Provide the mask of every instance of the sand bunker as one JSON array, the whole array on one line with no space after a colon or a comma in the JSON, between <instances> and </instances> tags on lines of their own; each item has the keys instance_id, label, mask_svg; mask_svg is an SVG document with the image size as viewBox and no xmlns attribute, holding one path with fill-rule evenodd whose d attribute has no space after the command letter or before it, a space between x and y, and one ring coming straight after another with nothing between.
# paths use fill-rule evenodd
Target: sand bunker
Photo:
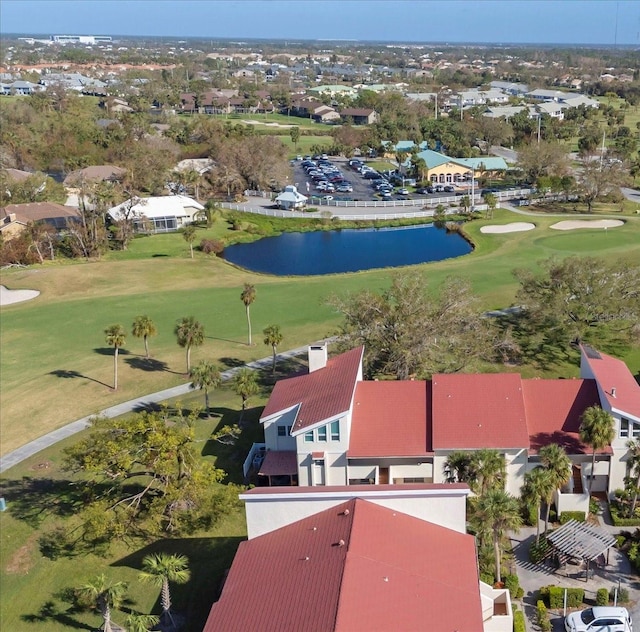
<instances>
[{"instance_id":1,"label":"sand bunker","mask_svg":"<svg viewBox=\"0 0 640 632\"><path fill-rule=\"evenodd\" d=\"M568 230L584 228L601 228L605 229L618 227L624 225L624 222L620 220L610 219L603 219L601 220L567 220L559 222L550 226L550 228L558 230Z\"/></svg>"},{"instance_id":2,"label":"sand bunker","mask_svg":"<svg viewBox=\"0 0 640 632\"><path fill-rule=\"evenodd\" d=\"M8 305L33 299L37 297L41 292L34 290L10 290L0 284L0 306Z\"/></svg>"},{"instance_id":3,"label":"sand bunker","mask_svg":"<svg viewBox=\"0 0 640 632\"><path fill-rule=\"evenodd\" d=\"M483 233L497 234L528 231L532 230L536 227L533 223L523 222L515 222L504 225L490 225L481 227L480 230Z\"/></svg>"}]
</instances>

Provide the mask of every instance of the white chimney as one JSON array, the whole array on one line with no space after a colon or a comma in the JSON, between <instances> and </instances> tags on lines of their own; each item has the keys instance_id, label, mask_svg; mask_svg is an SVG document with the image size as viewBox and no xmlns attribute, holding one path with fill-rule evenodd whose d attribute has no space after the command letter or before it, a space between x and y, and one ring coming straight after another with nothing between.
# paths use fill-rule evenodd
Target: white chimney
<instances>
[{"instance_id":1,"label":"white chimney","mask_svg":"<svg viewBox=\"0 0 640 632\"><path fill-rule=\"evenodd\" d=\"M616 389L617 388L613 387L611 389L611 396L614 398L616 398Z\"/></svg>"},{"instance_id":2,"label":"white chimney","mask_svg":"<svg viewBox=\"0 0 640 632\"><path fill-rule=\"evenodd\" d=\"M328 357L327 346L327 342L315 345L310 345L308 348L308 354L309 374L319 369L326 367Z\"/></svg>"}]
</instances>

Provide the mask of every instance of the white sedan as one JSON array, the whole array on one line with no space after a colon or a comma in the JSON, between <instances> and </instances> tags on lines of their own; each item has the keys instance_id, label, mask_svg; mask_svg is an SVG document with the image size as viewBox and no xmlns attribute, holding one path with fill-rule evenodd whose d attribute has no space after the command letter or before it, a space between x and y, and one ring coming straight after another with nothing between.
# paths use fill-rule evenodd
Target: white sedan
<instances>
[{"instance_id":1,"label":"white sedan","mask_svg":"<svg viewBox=\"0 0 640 632\"><path fill-rule=\"evenodd\" d=\"M595 607L569 614L565 619L565 628L567 632L632 632L632 622L630 614L626 608L601 606L603 607Z\"/></svg>"}]
</instances>

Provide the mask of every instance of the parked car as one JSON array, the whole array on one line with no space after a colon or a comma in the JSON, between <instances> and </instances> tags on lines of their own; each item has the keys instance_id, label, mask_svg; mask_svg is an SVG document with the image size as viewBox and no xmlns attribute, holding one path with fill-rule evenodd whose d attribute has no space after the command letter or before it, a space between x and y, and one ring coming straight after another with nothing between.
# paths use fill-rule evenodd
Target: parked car
<instances>
[{"instance_id":1,"label":"parked car","mask_svg":"<svg viewBox=\"0 0 640 632\"><path fill-rule=\"evenodd\" d=\"M604 606L600 607L595 607L569 614L565 619L565 630L568 632L632 632L632 622L631 617L627 609L622 607L613 607Z\"/></svg>"},{"instance_id":2,"label":"parked car","mask_svg":"<svg viewBox=\"0 0 640 632\"><path fill-rule=\"evenodd\" d=\"M455 187L451 185L446 185L443 187L443 191L446 192L455 192Z\"/></svg>"},{"instance_id":3,"label":"parked car","mask_svg":"<svg viewBox=\"0 0 640 632\"><path fill-rule=\"evenodd\" d=\"M397 192L398 195L408 196L409 195L409 191L407 188L401 187L403 188L399 188Z\"/></svg>"}]
</instances>

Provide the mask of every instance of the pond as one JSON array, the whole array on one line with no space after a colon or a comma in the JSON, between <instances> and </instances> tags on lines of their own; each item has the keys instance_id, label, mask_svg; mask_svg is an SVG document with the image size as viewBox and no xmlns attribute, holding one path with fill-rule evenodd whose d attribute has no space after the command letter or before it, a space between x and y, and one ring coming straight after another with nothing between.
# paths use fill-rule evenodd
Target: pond
<instances>
[{"instance_id":1,"label":"pond","mask_svg":"<svg viewBox=\"0 0 640 632\"><path fill-rule=\"evenodd\" d=\"M379 268L404 266L442 260L467 254L472 251L472 245L457 232L449 232L444 229L429 224L416 226L372 229L349 229L324 231L284 233L278 236L265 238L251 243L231 245L225 249L223 256L226 260L248 270L275 275L318 275L359 271Z\"/></svg>"}]
</instances>

